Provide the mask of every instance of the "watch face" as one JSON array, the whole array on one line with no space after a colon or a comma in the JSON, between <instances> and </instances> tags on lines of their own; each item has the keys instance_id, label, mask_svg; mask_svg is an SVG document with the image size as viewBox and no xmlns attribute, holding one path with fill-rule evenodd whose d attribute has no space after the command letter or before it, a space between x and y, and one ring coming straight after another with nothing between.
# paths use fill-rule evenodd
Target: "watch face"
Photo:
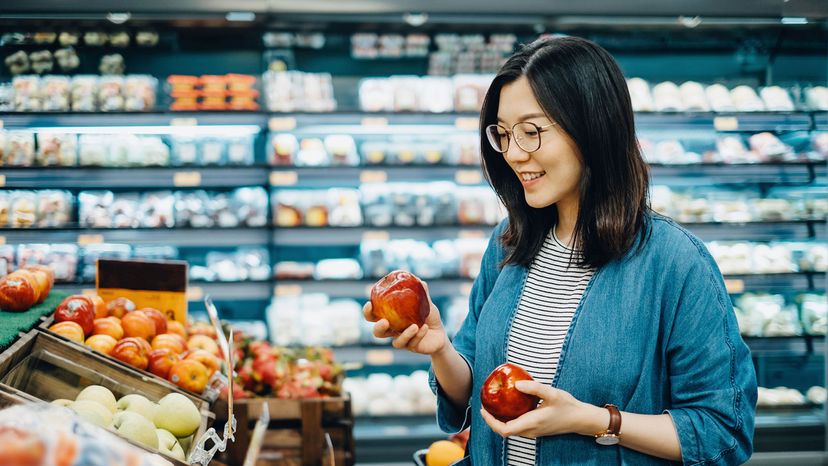
<instances>
[{"instance_id":1,"label":"watch face","mask_svg":"<svg viewBox=\"0 0 828 466\"><path fill-rule=\"evenodd\" d=\"M620 441L618 437L614 435L603 435L605 436L600 436L596 438L596 442L601 445L608 446L617 445Z\"/></svg>"}]
</instances>

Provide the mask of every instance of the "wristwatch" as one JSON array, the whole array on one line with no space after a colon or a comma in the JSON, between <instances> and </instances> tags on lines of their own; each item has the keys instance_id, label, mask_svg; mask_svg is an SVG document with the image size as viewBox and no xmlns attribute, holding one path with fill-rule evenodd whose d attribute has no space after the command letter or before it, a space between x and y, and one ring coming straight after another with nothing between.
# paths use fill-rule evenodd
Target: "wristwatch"
<instances>
[{"instance_id":1,"label":"wristwatch","mask_svg":"<svg viewBox=\"0 0 828 466\"><path fill-rule=\"evenodd\" d=\"M596 442L600 445L609 446L618 444L620 441L621 415L617 406L610 404L603 406L609 411L610 417L609 425L606 431L595 434Z\"/></svg>"}]
</instances>

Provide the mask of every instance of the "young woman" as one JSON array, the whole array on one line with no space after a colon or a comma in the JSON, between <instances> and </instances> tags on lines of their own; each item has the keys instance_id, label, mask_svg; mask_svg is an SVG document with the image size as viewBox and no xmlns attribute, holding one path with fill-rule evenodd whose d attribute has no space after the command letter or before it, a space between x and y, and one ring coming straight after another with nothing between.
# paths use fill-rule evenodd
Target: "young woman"
<instances>
[{"instance_id":1,"label":"young woman","mask_svg":"<svg viewBox=\"0 0 828 466\"><path fill-rule=\"evenodd\" d=\"M629 94L619 66L605 50L588 40L569 37L539 40L521 49L505 63L487 93L481 116L481 138L484 172L508 211L508 218L494 231L472 290L469 315L452 343L448 340L435 305L422 329L414 325L393 339L393 346L432 356L432 388L438 396L438 424L449 433L471 426L470 457L464 465L607 465L611 464L650 465L680 462L690 465L727 465L744 463L751 455L757 385L749 351L743 342L721 274L701 241L674 223L648 209L648 171L637 144ZM481 408L480 392L483 381L496 366L508 361L524 367L536 381L519 383L517 389L542 399L536 410L503 424ZM392 336L384 319L374 326L376 336ZM376 321L369 302L364 309L367 320Z\"/></svg>"}]
</instances>

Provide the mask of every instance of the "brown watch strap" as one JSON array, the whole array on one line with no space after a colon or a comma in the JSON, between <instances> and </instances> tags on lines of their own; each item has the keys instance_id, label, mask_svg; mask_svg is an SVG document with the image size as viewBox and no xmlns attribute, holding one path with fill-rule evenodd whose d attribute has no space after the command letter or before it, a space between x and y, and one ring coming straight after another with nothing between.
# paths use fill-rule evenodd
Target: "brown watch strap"
<instances>
[{"instance_id":1,"label":"brown watch strap","mask_svg":"<svg viewBox=\"0 0 828 466\"><path fill-rule=\"evenodd\" d=\"M607 432L607 434L618 436L620 433L622 418L618 407L612 404L608 404L604 406L609 412L610 416L610 420Z\"/></svg>"}]
</instances>

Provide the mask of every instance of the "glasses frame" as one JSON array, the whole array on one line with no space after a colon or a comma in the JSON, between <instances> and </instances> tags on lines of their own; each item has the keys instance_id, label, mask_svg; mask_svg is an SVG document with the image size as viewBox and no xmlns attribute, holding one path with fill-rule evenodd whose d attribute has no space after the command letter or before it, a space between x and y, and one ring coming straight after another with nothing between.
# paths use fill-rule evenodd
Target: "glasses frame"
<instances>
[{"instance_id":1,"label":"glasses frame","mask_svg":"<svg viewBox=\"0 0 828 466\"><path fill-rule=\"evenodd\" d=\"M551 123L546 125L540 126L532 122L526 121L521 122L517 122L509 129L499 124L491 124L486 126L485 130L490 147L497 152L503 154L507 153L510 147L511 142L514 138L518 147L527 153L533 153L539 150L542 146L542 142L540 134L546 130L546 129L557 125L557 123ZM523 147L519 141L514 136L514 128L522 124L528 124L533 126L536 130L538 134L538 147L533 150L529 150ZM506 132L507 140L506 148L502 151L495 147L489 136L489 130L493 127L501 128Z\"/></svg>"}]
</instances>

